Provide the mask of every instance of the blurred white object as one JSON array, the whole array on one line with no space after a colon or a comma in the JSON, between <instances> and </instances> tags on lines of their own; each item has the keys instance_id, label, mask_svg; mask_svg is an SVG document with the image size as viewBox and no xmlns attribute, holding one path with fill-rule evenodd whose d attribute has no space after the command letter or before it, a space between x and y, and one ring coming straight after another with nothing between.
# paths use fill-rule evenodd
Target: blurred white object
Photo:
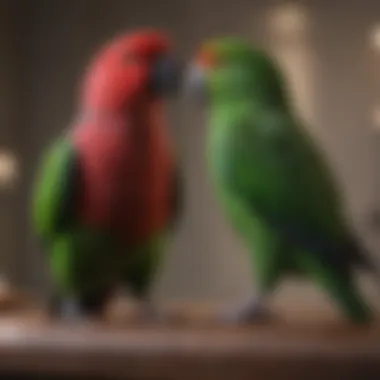
<instances>
[{"instance_id":1,"label":"blurred white object","mask_svg":"<svg viewBox=\"0 0 380 380\"><path fill-rule=\"evenodd\" d=\"M4 188L4 187L8 187L13 185L17 179L18 173L18 168L17 161L14 155L10 152L6 150L0 150L0 186Z\"/></svg>"},{"instance_id":2,"label":"blurred white object","mask_svg":"<svg viewBox=\"0 0 380 380\"><path fill-rule=\"evenodd\" d=\"M371 29L370 36L371 44L376 50L380 51L380 25L375 25L375 27Z\"/></svg>"},{"instance_id":3,"label":"blurred white object","mask_svg":"<svg viewBox=\"0 0 380 380\"><path fill-rule=\"evenodd\" d=\"M269 21L270 27L272 31L281 35L293 35L301 33L306 28L307 20L306 14L304 9L302 6L295 4L289 3L271 8L269 16Z\"/></svg>"}]
</instances>

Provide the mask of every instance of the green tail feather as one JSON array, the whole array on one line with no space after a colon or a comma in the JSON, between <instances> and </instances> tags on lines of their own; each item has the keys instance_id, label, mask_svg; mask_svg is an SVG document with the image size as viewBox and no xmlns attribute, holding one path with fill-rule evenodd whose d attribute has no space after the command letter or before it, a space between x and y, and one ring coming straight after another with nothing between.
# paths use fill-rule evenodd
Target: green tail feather
<instances>
[{"instance_id":1,"label":"green tail feather","mask_svg":"<svg viewBox=\"0 0 380 380\"><path fill-rule=\"evenodd\" d=\"M358 288L354 281L353 276L350 270L344 271L338 273L334 268L325 266L314 257L304 252L301 252L298 258L298 262L305 272L313 278L316 282L330 297L338 306L345 317L355 324L363 324L371 322L373 318L373 312L359 293Z\"/></svg>"}]
</instances>

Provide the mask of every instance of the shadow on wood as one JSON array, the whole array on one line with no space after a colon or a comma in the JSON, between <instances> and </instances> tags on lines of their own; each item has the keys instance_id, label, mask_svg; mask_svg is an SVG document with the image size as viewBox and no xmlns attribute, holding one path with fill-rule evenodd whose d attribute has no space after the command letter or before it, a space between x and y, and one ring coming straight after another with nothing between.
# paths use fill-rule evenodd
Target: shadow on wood
<instances>
[{"instance_id":1,"label":"shadow on wood","mask_svg":"<svg viewBox=\"0 0 380 380\"><path fill-rule=\"evenodd\" d=\"M273 325L230 328L219 326L214 322L212 309L190 304L170 308L175 318L176 324L157 326L139 325L133 317L132 309L121 307L104 321L94 321L81 325L71 325L50 321L37 309L4 316L0 321L0 377L22 375L29 380L33 380L33 374L42 380L45 376L76 376L72 378L115 379L199 380L250 379L260 380L291 379L346 379L371 380L380 378L380 324L366 327L354 327L326 315L322 318L316 315L314 320L284 320Z\"/></svg>"}]
</instances>

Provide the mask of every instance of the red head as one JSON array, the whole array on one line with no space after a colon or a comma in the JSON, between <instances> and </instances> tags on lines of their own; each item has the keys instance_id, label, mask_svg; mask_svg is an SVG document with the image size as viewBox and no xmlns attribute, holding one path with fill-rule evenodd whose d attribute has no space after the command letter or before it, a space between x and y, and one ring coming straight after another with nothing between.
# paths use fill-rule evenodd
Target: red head
<instances>
[{"instance_id":1,"label":"red head","mask_svg":"<svg viewBox=\"0 0 380 380\"><path fill-rule=\"evenodd\" d=\"M177 69L170 60L170 44L166 37L158 32L147 30L119 36L112 41L99 52L88 69L84 83L82 104L85 108L100 109L111 111L123 111L131 105L144 99L154 99L164 95L176 87L178 76Z\"/></svg>"}]
</instances>

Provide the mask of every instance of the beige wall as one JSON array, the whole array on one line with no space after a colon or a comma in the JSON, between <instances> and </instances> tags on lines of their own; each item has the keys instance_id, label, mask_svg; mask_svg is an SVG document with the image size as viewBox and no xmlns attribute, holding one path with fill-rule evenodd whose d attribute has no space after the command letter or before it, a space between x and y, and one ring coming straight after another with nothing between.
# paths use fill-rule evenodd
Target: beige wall
<instances>
[{"instance_id":1,"label":"beige wall","mask_svg":"<svg viewBox=\"0 0 380 380\"><path fill-rule=\"evenodd\" d=\"M377 173L375 159L376 145L371 128L370 112L379 90L379 68L380 58L370 51L368 40L368 30L375 21L380 21L380 2L363 1L350 8L347 1L310 1L306 7L309 14L307 29L296 46L286 48L271 33L266 22L270 8L260 5L271 3L245 0L226 1L218 0L139 1L99 0L63 1L36 0L29 2L24 25L18 29L22 36L22 60L13 54L13 63L2 53L0 63L0 80L4 81L2 103L14 98L15 86L5 80L16 66L22 79L17 88L23 95L20 104L2 106L0 134L1 143L14 145L22 157L23 179L19 186L22 194L14 208L6 207L8 202L1 203L5 210L0 216L0 234L3 259L14 277L23 284L41 290L45 289L46 279L42 272L42 256L30 232L25 214L27 190L38 153L47 142L71 120L77 82L88 58L103 41L121 29L148 25L165 28L177 40L179 52L184 58L202 38L217 34L236 33L265 44L281 57L295 87L296 101L312 131L324 144L345 190L349 201L349 209L368 244L375 247L376 243L363 226L362 219L376 200L374 177ZM173 107L173 131L182 154L187 181L187 204L181 227L157 288L158 293L165 297L232 297L250 290L251 283L248 264L241 244L229 229L213 200L203 168L203 127L198 116L191 109ZM9 52L12 25L0 21L1 31L0 50ZM5 224L17 228L17 233L5 233ZM9 122L15 112L23 119ZM16 212L15 222L7 222ZM7 18L3 11L0 17Z\"/></svg>"},{"instance_id":2,"label":"beige wall","mask_svg":"<svg viewBox=\"0 0 380 380\"><path fill-rule=\"evenodd\" d=\"M22 85L21 70L23 50L21 47L23 45L21 29L15 23L15 19L18 19L21 24L24 20L22 15L18 16L18 11L15 7L16 2L9 0L5 0L0 3L0 122L0 149L9 149L14 150L16 154L20 152L20 135L24 133L21 125L20 110L20 106L22 99ZM20 201L20 186L10 191L0 189L0 264L1 269L0 272L4 272L13 278L17 278L18 267L24 265L18 261L22 258L20 254L22 247L21 242L25 239L24 228L19 228ZM23 179L19 185L24 183Z\"/></svg>"}]
</instances>

